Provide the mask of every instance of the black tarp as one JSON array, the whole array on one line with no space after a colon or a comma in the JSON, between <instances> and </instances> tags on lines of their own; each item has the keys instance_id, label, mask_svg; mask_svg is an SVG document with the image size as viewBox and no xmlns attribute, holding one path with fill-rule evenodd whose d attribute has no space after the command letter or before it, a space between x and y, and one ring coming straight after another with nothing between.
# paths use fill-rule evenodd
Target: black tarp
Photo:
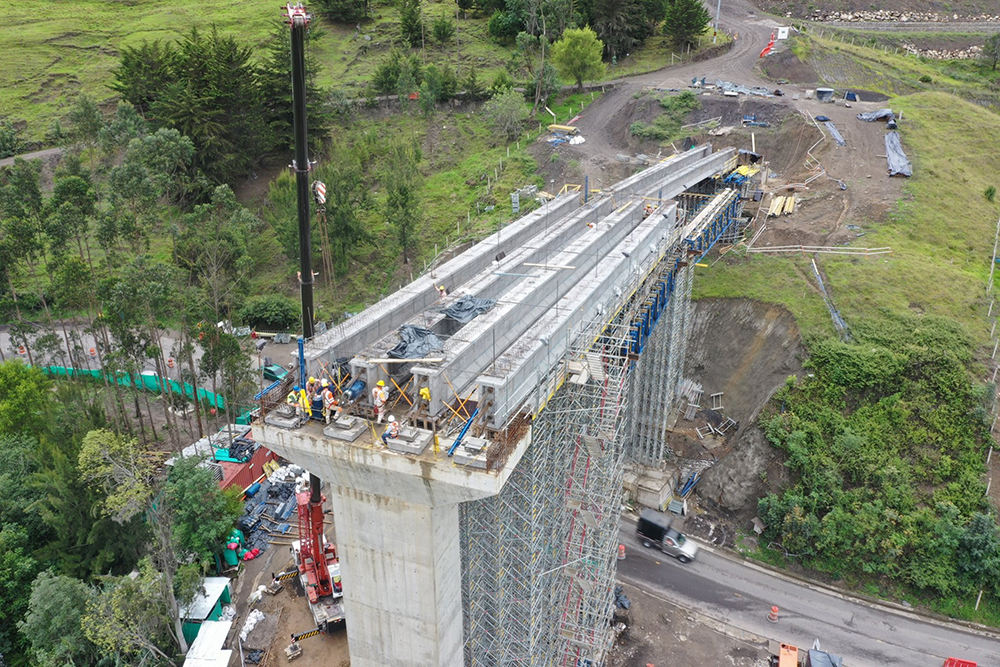
<instances>
[{"instance_id":1,"label":"black tarp","mask_svg":"<svg viewBox=\"0 0 1000 667\"><path fill-rule=\"evenodd\" d=\"M901 147L899 133L895 131L890 131L885 136L885 145L889 174L890 176L901 175L908 177L912 175L912 167Z\"/></svg>"},{"instance_id":2,"label":"black tarp","mask_svg":"<svg viewBox=\"0 0 1000 667\"><path fill-rule=\"evenodd\" d=\"M750 164L755 164L762 159L762 155L751 151L746 149L739 149L739 156L748 160Z\"/></svg>"},{"instance_id":3,"label":"black tarp","mask_svg":"<svg viewBox=\"0 0 1000 667\"><path fill-rule=\"evenodd\" d=\"M466 295L461 297L447 307L441 310L447 317L460 323L465 324L469 322L477 316L491 309L496 303L496 299L481 299Z\"/></svg>"},{"instance_id":4,"label":"black tarp","mask_svg":"<svg viewBox=\"0 0 1000 667\"><path fill-rule=\"evenodd\" d=\"M425 328L408 325L404 325L399 329L400 343L387 352L390 358L401 359L417 359L426 357L435 352L443 349L443 343L433 332Z\"/></svg>"},{"instance_id":5,"label":"black tarp","mask_svg":"<svg viewBox=\"0 0 1000 667\"><path fill-rule=\"evenodd\" d=\"M858 119L866 122L881 121L886 121L894 119L894 114L891 109L885 108L872 112L856 114Z\"/></svg>"}]
</instances>

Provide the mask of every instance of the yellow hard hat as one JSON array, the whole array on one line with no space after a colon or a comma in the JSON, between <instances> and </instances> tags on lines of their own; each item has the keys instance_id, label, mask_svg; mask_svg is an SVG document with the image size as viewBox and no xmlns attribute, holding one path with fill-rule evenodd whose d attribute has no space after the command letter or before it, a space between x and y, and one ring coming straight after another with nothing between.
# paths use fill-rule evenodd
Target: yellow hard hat
<instances>
[{"instance_id":1,"label":"yellow hard hat","mask_svg":"<svg viewBox=\"0 0 1000 667\"><path fill-rule=\"evenodd\" d=\"M377 382L377 386L385 386L385 385L384 381L381 381L381 380Z\"/></svg>"},{"instance_id":2,"label":"yellow hard hat","mask_svg":"<svg viewBox=\"0 0 1000 667\"><path fill-rule=\"evenodd\" d=\"M316 380L316 378L314 377L310 377L309 380L309 382L315 382Z\"/></svg>"},{"instance_id":3,"label":"yellow hard hat","mask_svg":"<svg viewBox=\"0 0 1000 667\"><path fill-rule=\"evenodd\" d=\"M321 386L325 387L329 386L329 384L328 380L324 378L321 382Z\"/></svg>"}]
</instances>

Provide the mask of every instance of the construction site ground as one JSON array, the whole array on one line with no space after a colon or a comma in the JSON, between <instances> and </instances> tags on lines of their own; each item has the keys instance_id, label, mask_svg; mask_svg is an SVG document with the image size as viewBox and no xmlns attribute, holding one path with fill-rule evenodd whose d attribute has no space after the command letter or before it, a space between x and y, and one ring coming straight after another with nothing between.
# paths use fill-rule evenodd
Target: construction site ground
<instances>
[{"instance_id":1,"label":"construction site ground","mask_svg":"<svg viewBox=\"0 0 1000 667\"><path fill-rule=\"evenodd\" d=\"M283 667L291 663L283 652L290 642L290 634L307 632L315 627L315 622L297 578L283 582L283 589L275 595L265 595L255 607L265 614L266 620L258 625L248 636L245 648L266 650L265 660L257 667ZM274 544L258 558L245 563L233 584L233 598L238 614L232 637L233 647L249 611L248 604L249 596L261 585L270 584L273 573L288 571L295 566L289 547L283 544ZM302 654L293 661L296 667L348 667L350 663L346 629L343 624L333 632L301 640ZM327 539L335 542L335 533L332 526L327 531ZM231 667L241 664L237 657Z\"/></svg>"},{"instance_id":2,"label":"construction site ground","mask_svg":"<svg viewBox=\"0 0 1000 667\"><path fill-rule=\"evenodd\" d=\"M619 619L628 627L620 636L607 663L608 667L665 667L677 665L712 665L738 667L766 667L768 654L763 642L739 637L741 633L716 623L709 623L697 613L684 609L669 601L629 585L622 585L633 606L627 612L619 611Z\"/></svg>"}]
</instances>

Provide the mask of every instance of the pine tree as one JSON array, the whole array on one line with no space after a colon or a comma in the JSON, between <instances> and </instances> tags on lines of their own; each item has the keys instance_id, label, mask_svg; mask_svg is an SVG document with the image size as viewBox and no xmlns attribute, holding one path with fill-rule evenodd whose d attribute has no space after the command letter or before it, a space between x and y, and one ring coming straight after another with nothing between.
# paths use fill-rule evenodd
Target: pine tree
<instances>
[{"instance_id":1,"label":"pine tree","mask_svg":"<svg viewBox=\"0 0 1000 667\"><path fill-rule=\"evenodd\" d=\"M664 34L669 37L675 46L683 48L696 42L697 38L707 30L711 17L700 0L675 0L667 10L664 23Z\"/></svg>"}]
</instances>

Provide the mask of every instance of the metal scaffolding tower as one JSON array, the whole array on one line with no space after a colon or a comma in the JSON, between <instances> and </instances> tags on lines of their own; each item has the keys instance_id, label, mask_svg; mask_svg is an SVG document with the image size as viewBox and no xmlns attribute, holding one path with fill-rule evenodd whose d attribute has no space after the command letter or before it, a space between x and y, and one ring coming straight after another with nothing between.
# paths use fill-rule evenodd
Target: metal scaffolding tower
<instances>
[{"instance_id":1,"label":"metal scaffolding tower","mask_svg":"<svg viewBox=\"0 0 1000 667\"><path fill-rule=\"evenodd\" d=\"M568 351L552 368L538 368L537 386L555 390L532 425L532 443L499 496L462 505L461 524L464 578L464 615L467 665L556 665L567 667L603 665L614 638L611 625L616 549L626 461L655 465L663 460L666 428L674 412L691 318L692 267L737 220L743 207L737 189L702 184L698 192L677 197L687 211L655 259L635 269L628 289L623 290L617 305L597 321L585 322L577 330L562 332L571 341Z\"/></svg>"}]
</instances>

